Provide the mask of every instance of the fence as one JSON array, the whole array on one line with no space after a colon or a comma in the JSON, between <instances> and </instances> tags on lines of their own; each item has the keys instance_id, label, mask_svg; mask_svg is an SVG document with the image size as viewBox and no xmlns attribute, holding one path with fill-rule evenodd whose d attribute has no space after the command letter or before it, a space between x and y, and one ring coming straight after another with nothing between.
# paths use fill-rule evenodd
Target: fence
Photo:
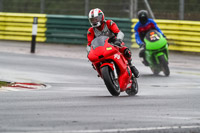
<instances>
[{"instance_id":1,"label":"fence","mask_svg":"<svg viewBox=\"0 0 200 133\"><path fill-rule=\"evenodd\" d=\"M4 12L27 13L39 13L52 14L73 15L77 15L86 16L91 8L98 8L102 9L106 16L106 17L129 18L136 18L137 14L137 11L143 9L147 9L147 5L145 1L148 1L146 0L0 0L0 12ZM175 20L180 19L191 20L195 20L200 21L200 4L199 0L148 0L149 4L150 7L153 12L156 19L166 19Z\"/></svg>"}]
</instances>

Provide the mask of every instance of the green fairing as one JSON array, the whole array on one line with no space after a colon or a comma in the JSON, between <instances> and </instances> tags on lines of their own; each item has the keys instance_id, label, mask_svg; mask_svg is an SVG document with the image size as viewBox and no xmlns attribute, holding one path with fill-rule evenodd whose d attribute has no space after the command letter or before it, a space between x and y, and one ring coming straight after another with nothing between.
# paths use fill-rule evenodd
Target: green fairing
<instances>
[{"instance_id":1,"label":"green fairing","mask_svg":"<svg viewBox=\"0 0 200 133\"><path fill-rule=\"evenodd\" d=\"M150 67L154 67L154 66L159 64L158 57L162 55L164 55L166 60L168 60L168 45L164 44L166 45L161 49L158 48L156 51L152 50L145 50L145 53L146 59L150 65ZM166 54L162 52L164 51L162 50L166 50ZM155 61L155 62L153 61L154 59ZM154 63L156 62L156 64Z\"/></svg>"},{"instance_id":2,"label":"green fairing","mask_svg":"<svg viewBox=\"0 0 200 133\"><path fill-rule=\"evenodd\" d=\"M160 34L160 39L158 41L152 42L151 42L146 39L144 39L144 41L146 45L146 49L149 50L155 50L159 49L163 47L167 44L167 40L161 35Z\"/></svg>"},{"instance_id":3,"label":"green fairing","mask_svg":"<svg viewBox=\"0 0 200 133\"><path fill-rule=\"evenodd\" d=\"M168 60L168 47L167 40L159 33L154 30L147 32L145 39L144 37L145 47L145 53L146 61L148 62L149 66L154 74L158 74L161 71L163 71L167 77L169 75ZM166 61L164 61L165 66L163 66L163 59ZM155 34L150 35L152 31ZM153 41L152 42L147 39L148 38ZM158 34L160 35L157 35Z\"/></svg>"},{"instance_id":4,"label":"green fairing","mask_svg":"<svg viewBox=\"0 0 200 133\"><path fill-rule=\"evenodd\" d=\"M150 67L154 66L154 62L152 61L154 57L153 56L152 57L153 53L152 51L147 51L146 49L145 53L146 59L150 66Z\"/></svg>"}]
</instances>

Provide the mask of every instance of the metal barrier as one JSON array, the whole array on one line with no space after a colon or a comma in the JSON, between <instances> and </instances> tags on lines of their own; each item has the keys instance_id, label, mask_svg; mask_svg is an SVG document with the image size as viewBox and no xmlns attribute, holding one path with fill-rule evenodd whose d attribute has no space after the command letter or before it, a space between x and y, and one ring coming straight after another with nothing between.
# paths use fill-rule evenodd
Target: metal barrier
<instances>
[{"instance_id":1,"label":"metal barrier","mask_svg":"<svg viewBox=\"0 0 200 133\"><path fill-rule=\"evenodd\" d=\"M0 13L0 39L5 40L14 40L27 41L31 41L32 37L32 27L33 19L34 17L38 17L38 32L36 41L44 42L46 40L45 33L46 29L45 24L46 26L46 15L40 14L34 14L16 13Z\"/></svg>"},{"instance_id":2,"label":"metal barrier","mask_svg":"<svg viewBox=\"0 0 200 133\"><path fill-rule=\"evenodd\" d=\"M57 15L36 14L14 13L0 13L0 40L12 40L27 41L31 41L32 37L32 25L34 17L38 17L38 32L36 40L38 42L63 43L70 44L87 44L87 31L90 26L88 20L86 16L79 16ZM166 20L156 20L159 26L167 37L170 45L169 50L187 51L196 52L200 52L200 22L196 21L188 21ZM138 48L138 46L135 42L135 37L133 33L135 31L133 30L134 24L139 20L135 19L129 20L131 19L113 18L106 18L111 19L116 22L122 32L124 32L125 36L124 40L127 45L133 47Z\"/></svg>"},{"instance_id":3,"label":"metal barrier","mask_svg":"<svg viewBox=\"0 0 200 133\"><path fill-rule=\"evenodd\" d=\"M46 42L55 43L63 43L80 44L86 44L87 42L87 30L89 27L89 23L86 17L82 16L75 16L57 15L47 15L47 20L46 25L47 29L46 34L47 39Z\"/></svg>"},{"instance_id":4,"label":"metal barrier","mask_svg":"<svg viewBox=\"0 0 200 133\"><path fill-rule=\"evenodd\" d=\"M31 41L32 35L32 27L33 19L34 17L38 17L38 32L37 36L36 41L41 42L59 43L78 44L86 44L87 42L87 31L90 26L88 19L86 16L78 16L58 15L54 15L36 14L14 13L0 13L0 39L5 40L14 40L27 41ZM131 27L132 23L130 19L113 18L109 18L107 19L111 19L116 22L120 29L124 32L125 36L124 42L130 45L131 45L131 34L132 36Z\"/></svg>"},{"instance_id":5,"label":"metal barrier","mask_svg":"<svg viewBox=\"0 0 200 133\"><path fill-rule=\"evenodd\" d=\"M46 32L47 42L62 43L81 44L86 44L87 42L87 31L90 26L91 26L88 21L88 18L85 16L76 16L58 15L47 15L47 20L46 24L47 30ZM131 34L132 36L131 28L130 28L132 24L130 19L111 18L107 18L107 19L111 19L115 22L116 22L122 32L124 32L125 36L124 42L130 45L131 45Z\"/></svg>"},{"instance_id":6,"label":"metal barrier","mask_svg":"<svg viewBox=\"0 0 200 133\"><path fill-rule=\"evenodd\" d=\"M200 52L200 22L198 21L187 21L169 20L154 20L157 22L158 26L163 32L167 37L168 41L170 45L169 49L171 50L182 51L196 52ZM135 42L135 36L133 33L132 38L132 43L133 41L132 47L138 48L137 44ZM133 24L132 27L132 32L134 32L134 26L137 22L139 20L135 19L132 19Z\"/></svg>"}]
</instances>

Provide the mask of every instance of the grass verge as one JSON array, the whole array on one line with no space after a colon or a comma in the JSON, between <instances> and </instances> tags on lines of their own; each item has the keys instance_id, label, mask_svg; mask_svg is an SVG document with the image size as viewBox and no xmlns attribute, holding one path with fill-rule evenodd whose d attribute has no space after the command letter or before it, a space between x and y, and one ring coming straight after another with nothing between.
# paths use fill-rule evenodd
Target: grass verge
<instances>
[{"instance_id":1,"label":"grass verge","mask_svg":"<svg viewBox=\"0 0 200 133\"><path fill-rule=\"evenodd\" d=\"M11 83L10 82L0 81L0 88L4 86L9 86Z\"/></svg>"}]
</instances>

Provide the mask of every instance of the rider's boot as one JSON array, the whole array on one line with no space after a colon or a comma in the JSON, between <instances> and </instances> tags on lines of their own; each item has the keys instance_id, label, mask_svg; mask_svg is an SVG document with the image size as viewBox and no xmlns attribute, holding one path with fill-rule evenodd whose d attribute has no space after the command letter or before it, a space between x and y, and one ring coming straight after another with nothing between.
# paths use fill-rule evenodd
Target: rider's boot
<instances>
[{"instance_id":1,"label":"rider's boot","mask_svg":"<svg viewBox=\"0 0 200 133\"><path fill-rule=\"evenodd\" d=\"M124 51L124 55L128 62L128 64L132 72L137 79L139 76L139 72L135 66L133 65L131 61L132 61L131 56L131 52L127 47Z\"/></svg>"},{"instance_id":2,"label":"rider's boot","mask_svg":"<svg viewBox=\"0 0 200 133\"><path fill-rule=\"evenodd\" d=\"M145 66L149 66L149 64L146 59L145 56L145 48L143 47L141 47L139 53L139 57L142 58L142 62Z\"/></svg>"},{"instance_id":3,"label":"rider's boot","mask_svg":"<svg viewBox=\"0 0 200 133\"><path fill-rule=\"evenodd\" d=\"M128 64L132 72L137 79L139 76L139 72L135 66L131 63L131 59L129 59L128 62Z\"/></svg>"}]
</instances>

